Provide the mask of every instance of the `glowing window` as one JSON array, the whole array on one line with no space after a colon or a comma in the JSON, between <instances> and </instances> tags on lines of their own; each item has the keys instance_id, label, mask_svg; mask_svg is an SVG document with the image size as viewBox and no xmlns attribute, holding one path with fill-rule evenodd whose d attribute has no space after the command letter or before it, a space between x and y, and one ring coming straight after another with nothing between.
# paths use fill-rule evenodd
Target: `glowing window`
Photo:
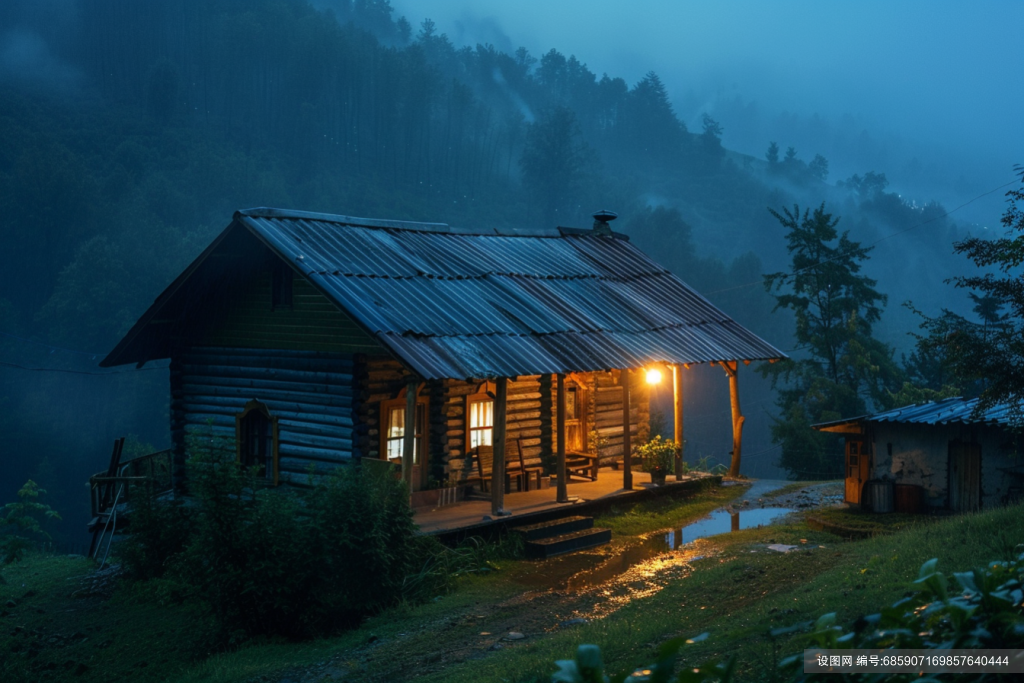
<instances>
[{"instance_id":1,"label":"glowing window","mask_svg":"<svg viewBox=\"0 0 1024 683\"><path fill-rule=\"evenodd\" d=\"M494 401L488 398L475 400L470 402L470 418L469 422L470 436L470 448L493 445L493 415Z\"/></svg>"},{"instance_id":2,"label":"glowing window","mask_svg":"<svg viewBox=\"0 0 1024 683\"><path fill-rule=\"evenodd\" d=\"M381 408L382 430L383 437L382 449L385 457L390 460L400 460L404 453L404 440L407 426L406 415L406 399L403 394L399 398L383 402ZM428 401L424 396L417 399L413 455L413 464L420 465L420 455L426 448L425 439Z\"/></svg>"}]
</instances>

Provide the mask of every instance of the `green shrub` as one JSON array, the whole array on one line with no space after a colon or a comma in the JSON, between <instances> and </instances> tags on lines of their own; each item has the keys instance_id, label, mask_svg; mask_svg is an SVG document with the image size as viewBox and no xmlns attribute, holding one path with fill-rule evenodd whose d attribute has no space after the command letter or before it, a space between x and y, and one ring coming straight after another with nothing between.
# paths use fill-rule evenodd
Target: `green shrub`
<instances>
[{"instance_id":1,"label":"green shrub","mask_svg":"<svg viewBox=\"0 0 1024 683\"><path fill-rule=\"evenodd\" d=\"M187 502L167 505L141 494L133 499L131 535L119 550L131 578L139 582L160 577L177 584L179 594L204 605L215 619L225 638L232 640L262 634L301 638L317 636L356 624L364 618L404 599L427 597L446 587L436 572L422 571L437 557L436 541L417 537L405 484L388 477L374 477L355 467L339 467L308 490L267 487L264 480L236 464L234 454L214 439L192 441L187 465L190 494Z\"/></svg>"},{"instance_id":2,"label":"green shrub","mask_svg":"<svg viewBox=\"0 0 1024 683\"><path fill-rule=\"evenodd\" d=\"M142 581L162 577L168 569L170 561L184 551L193 531L195 521L190 508L186 507L182 500L160 501L154 494L152 487L144 485L134 485L131 490L129 498L131 502L130 533L118 543L116 552L129 579Z\"/></svg>"}]
</instances>

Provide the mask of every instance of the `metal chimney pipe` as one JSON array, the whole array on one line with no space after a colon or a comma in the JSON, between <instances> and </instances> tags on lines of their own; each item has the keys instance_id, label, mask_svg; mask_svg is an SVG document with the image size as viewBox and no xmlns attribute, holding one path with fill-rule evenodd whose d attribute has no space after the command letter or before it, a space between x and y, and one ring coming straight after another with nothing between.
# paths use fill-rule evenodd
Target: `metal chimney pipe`
<instances>
[{"instance_id":1,"label":"metal chimney pipe","mask_svg":"<svg viewBox=\"0 0 1024 683\"><path fill-rule=\"evenodd\" d=\"M612 232L609 223L617 218L617 213L603 209L593 214L594 221L593 228L594 235L602 235L611 236Z\"/></svg>"}]
</instances>

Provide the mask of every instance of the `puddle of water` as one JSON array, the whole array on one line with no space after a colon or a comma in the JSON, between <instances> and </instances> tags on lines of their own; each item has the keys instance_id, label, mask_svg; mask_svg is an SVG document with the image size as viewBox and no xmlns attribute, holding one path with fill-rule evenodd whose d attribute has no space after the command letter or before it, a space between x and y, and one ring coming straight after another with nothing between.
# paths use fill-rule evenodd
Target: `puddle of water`
<instances>
[{"instance_id":1,"label":"puddle of water","mask_svg":"<svg viewBox=\"0 0 1024 683\"><path fill-rule=\"evenodd\" d=\"M663 534L650 539L660 538L663 548L674 549L698 539L744 529L760 527L771 523L775 520L795 510L788 508L757 508L733 512L722 510L712 512L708 517L686 526Z\"/></svg>"},{"instance_id":2,"label":"puddle of water","mask_svg":"<svg viewBox=\"0 0 1024 683\"><path fill-rule=\"evenodd\" d=\"M582 590L600 585L613 580L626 577L630 572L644 574L644 566L651 565L649 573L655 573L664 569L666 565L687 564L701 556L699 551L690 544L699 539L740 530L763 526L795 510L787 508L759 508L734 512L719 510L711 513L708 517L681 528L652 535L640 543L628 546L596 566L595 557L590 555L589 568L580 567L579 571L564 579L560 587L571 590Z\"/></svg>"},{"instance_id":3,"label":"puddle of water","mask_svg":"<svg viewBox=\"0 0 1024 683\"><path fill-rule=\"evenodd\" d=\"M578 618L597 619L605 617L637 599L655 595L671 582L684 578L695 570L694 561L717 556L718 548L702 539L726 533L767 525L794 511L790 508L771 507L736 511L718 510L698 521L681 528L655 534L610 554L602 548L571 554L545 561L535 571L519 577L519 582L541 591L569 591L579 596L590 595L592 603L570 615Z\"/></svg>"}]
</instances>

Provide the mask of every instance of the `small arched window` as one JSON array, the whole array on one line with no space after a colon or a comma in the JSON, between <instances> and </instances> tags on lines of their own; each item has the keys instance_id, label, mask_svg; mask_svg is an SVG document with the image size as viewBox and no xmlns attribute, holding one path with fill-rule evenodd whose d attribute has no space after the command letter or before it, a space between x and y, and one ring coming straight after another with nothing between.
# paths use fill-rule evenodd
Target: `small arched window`
<instances>
[{"instance_id":1,"label":"small arched window","mask_svg":"<svg viewBox=\"0 0 1024 683\"><path fill-rule=\"evenodd\" d=\"M238 462L245 468L257 467L260 475L275 485L278 483L278 431L277 418L271 415L266 405L255 399L248 402L241 413L236 415L236 445Z\"/></svg>"}]
</instances>

